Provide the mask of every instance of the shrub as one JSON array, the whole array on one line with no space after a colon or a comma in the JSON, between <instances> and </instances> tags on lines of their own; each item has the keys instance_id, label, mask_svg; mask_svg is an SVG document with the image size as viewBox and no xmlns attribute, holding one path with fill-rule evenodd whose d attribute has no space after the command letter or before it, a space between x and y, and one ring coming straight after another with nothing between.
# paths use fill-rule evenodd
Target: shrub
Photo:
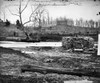
<instances>
[{"instance_id":1,"label":"shrub","mask_svg":"<svg viewBox=\"0 0 100 83\"><path fill-rule=\"evenodd\" d=\"M11 24L10 21L6 20L5 25L5 26L9 26Z\"/></svg>"}]
</instances>

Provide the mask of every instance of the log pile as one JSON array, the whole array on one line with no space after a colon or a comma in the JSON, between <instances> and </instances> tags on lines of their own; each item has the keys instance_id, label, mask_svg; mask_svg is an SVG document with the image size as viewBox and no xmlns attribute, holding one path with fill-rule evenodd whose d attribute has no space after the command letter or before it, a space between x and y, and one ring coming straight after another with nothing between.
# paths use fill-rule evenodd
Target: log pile
<instances>
[{"instance_id":1,"label":"log pile","mask_svg":"<svg viewBox=\"0 0 100 83\"><path fill-rule=\"evenodd\" d=\"M76 49L74 48L79 49L86 49L93 48L94 44L94 39L90 37L63 37L62 40L62 47L66 49L66 50L71 49Z\"/></svg>"}]
</instances>

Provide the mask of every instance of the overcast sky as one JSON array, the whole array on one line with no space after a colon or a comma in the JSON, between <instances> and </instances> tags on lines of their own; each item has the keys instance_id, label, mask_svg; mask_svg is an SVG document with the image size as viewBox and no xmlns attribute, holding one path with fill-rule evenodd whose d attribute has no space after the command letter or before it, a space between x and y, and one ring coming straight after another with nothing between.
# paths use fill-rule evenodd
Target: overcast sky
<instances>
[{"instance_id":1,"label":"overcast sky","mask_svg":"<svg viewBox=\"0 0 100 83\"><path fill-rule=\"evenodd\" d=\"M98 2L88 1L84 1L83 3L82 1L80 5L78 5L72 4L64 6L46 6L45 9L48 10L49 14L49 16L53 18L54 19L59 17L63 17L70 18L75 19L73 20L83 18L85 20L91 20L92 19L96 21L100 19L100 16L95 15L100 11L100 2L96 1ZM11 15L8 10L8 9L5 10L6 18L8 19L12 22L15 22L18 17L16 16ZM31 8L29 5L25 11L24 10L23 17L23 21L27 21L28 20L28 16L29 16L31 12ZM18 7L12 6L10 7L9 7L12 12L16 13L18 12L16 12L17 8ZM1 17L3 20L3 13ZM0 1L0 6L2 4Z\"/></svg>"}]
</instances>

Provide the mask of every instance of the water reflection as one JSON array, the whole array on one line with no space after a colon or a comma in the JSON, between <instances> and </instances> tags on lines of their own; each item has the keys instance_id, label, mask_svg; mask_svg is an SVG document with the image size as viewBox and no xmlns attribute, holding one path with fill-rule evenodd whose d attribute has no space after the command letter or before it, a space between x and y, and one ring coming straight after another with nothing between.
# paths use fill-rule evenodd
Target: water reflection
<instances>
[{"instance_id":1,"label":"water reflection","mask_svg":"<svg viewBox=\"0 0 100 83\"><path fill-rule=\"evenodd\" d=\"M84 80L78 80L80 81L76 80L72 80L74 81L64 81L64 83L100 83L100 81L92 80L94 81Z\"/></svg>"},{"instance_id":2,"label":"water reflection","mask_svg":"<svg viewBox=\"0 0 100 83\"><path fill-rule=\"evenodd\" d=\"M8 48L13 47L17 47L21 48L19 47L23 48L32 46L36 46L39 47L37 46L44 47L45 46L46 47L50 46L51 47L58 47L62 46L62 43L60 42L41 42L33 43L29 42L31 43L23 42L19 42L7 41L9 42L4 41L0 41L0 46L3 47L8 47Z\"/></svg>"}]
</instances>

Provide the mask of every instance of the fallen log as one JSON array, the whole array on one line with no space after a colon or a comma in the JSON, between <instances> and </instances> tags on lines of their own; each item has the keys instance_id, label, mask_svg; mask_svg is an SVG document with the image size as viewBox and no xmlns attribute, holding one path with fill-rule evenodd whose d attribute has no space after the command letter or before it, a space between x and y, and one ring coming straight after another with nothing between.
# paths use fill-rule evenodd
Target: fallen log
<instances>
[{"instance_id":1,"label":"fallen log","mask_svg":"<svg viewBox=\"0 0 100 83\"><path fill-rule=\"evenodd\" d=\"M24 72L28 71L29 72L38 72L43 74L52 73L63 74L72 75L81 76L79 77L84 76L95 77L99 77L100 79L100 71L94 71L96 70L91 71L93 70L89 70L79 69L69 70L65 68L55 68L49 67L35 66L28 66L30 65L21 67L21 71Z\"/></svg>"}]
</instances>

